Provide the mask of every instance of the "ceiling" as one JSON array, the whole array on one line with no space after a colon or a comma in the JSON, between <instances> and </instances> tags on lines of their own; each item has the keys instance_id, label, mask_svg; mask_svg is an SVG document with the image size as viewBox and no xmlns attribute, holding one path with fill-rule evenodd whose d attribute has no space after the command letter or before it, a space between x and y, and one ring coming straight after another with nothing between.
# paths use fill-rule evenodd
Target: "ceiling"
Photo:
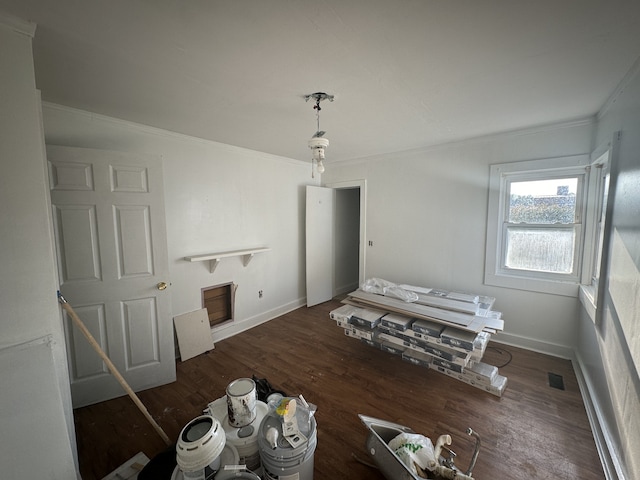
<instances>
[{"instance_id":1,"label":"ceiling","mask_svg":"<svg viewBox=\"0 0 640 480\"><path fill-rule=\"evenodd\" d=\"M206 139L300 160L311 159L307 143L317 128L313 101L305 102L304 96L317 91L335 95L335 102L321 102L320 126L330 140L326 163L419 148L516 129L584 118L596 114L634 65L640 54L640 2L632 0L109 0L0 0L0 11L38 24L33 43L37 87L46 101Z\"/></svg>"}]
</instances>

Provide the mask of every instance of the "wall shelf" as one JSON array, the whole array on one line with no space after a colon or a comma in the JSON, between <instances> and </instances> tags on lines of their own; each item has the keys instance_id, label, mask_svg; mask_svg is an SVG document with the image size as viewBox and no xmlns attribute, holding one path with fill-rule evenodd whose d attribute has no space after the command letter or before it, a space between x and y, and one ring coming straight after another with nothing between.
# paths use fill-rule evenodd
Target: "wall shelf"
<instances>
[{"instance_id":1,"label":"wall shelf","mask_svg":"<svg viewBox=\"0 0 640 480\"><path fill-rule=\"evenodd\" d=\"M187 256L183 259L190 262L195 262L210 261L210 273L213 273L220 262L221 258L232 257L243 257L243 264L246 268L255 254L272 250L267 247L260 247L256 248L213 253L193 256Z\"/></svg>"}]
</instances>

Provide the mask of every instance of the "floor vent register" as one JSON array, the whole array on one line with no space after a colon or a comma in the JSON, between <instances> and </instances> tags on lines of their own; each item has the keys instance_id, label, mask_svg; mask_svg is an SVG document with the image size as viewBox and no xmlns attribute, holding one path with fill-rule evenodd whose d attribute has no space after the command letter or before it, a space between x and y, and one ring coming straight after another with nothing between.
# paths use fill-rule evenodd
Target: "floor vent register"
<instances>
[{"instance_id":1,"label":"floor vent register","mask_svg":"<svg viewBox=\"0 0 640 480\"><path fill-rule=\"evenodd\" d=\"M481 361L492 334L504 329L501 313L491 310L496 298L429 288L402 285L401 287L417 294L418 300L410 303L389 295L366 292L360 289L351 293L342 301L344 305L330 312L330 318L343 328L346 335L379 349L402 356L405 361L437 371L497 396L502 396L507 384L507 378L499 374L497 367Z\"/></svg>"}]
</instances>

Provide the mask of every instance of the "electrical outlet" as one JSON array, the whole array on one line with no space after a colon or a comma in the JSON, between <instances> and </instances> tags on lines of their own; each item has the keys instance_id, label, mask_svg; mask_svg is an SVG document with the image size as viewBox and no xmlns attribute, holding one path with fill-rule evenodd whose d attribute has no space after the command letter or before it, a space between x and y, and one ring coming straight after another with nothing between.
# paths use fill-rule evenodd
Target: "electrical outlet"
<instances>
[{"instance_id":1,"label":"electrical outlet","mask_svg":"<svg viewBox=\"0 0 640 480\"><path fill-rule=\"evenodd\" d=\"M259 290L258 294L259 298L263 298L263 290Z\"/></svg>"}]
</instances>

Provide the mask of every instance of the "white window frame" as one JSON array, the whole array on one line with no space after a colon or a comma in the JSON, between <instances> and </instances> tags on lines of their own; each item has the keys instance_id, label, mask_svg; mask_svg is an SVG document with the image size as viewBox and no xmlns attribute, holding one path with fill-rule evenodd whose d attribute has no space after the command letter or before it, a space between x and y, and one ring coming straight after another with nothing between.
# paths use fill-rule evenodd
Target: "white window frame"
<instances>
[{"instance_id":1,"label":"white window frame","mask_svg":"<svg viewBox=\"0 0 640 480\"><path fill-rule=\"evenodd\" d=\"M485 284L502 287L577 297L582 273L582 268L586 211L590 156L586 154L571 156L491 165L485 264ZM506 245L505 238L506 233L505 220L508 206L507 189L509 182L515 180L520 181L563 176L584 175L581 191L577 192L576 214L578 226L576 230L577 240L574 255L574 271L572 275L516 270L505 268L504 263Z\"/></svg>"},{"instance_id":2,"label":"white window frame","mask_svg":"<svg viewBox=\"0 0 640 480\"><path fill-rule=\"evenodd\" d=\"M580 287L579 298L589 316L594 323L598 324L601 316L601 310L597 307L602 304L604 292L606 271L612 214L614 189L615 185L613 164L615 160L620 139L620 132L615 132L612 140L594 151L591 155L591 173L589 190L590 194L587 206L587 214L589 226L585 236L585 260L583 270L582 284Z\"/></svg>"}]
</instances>

